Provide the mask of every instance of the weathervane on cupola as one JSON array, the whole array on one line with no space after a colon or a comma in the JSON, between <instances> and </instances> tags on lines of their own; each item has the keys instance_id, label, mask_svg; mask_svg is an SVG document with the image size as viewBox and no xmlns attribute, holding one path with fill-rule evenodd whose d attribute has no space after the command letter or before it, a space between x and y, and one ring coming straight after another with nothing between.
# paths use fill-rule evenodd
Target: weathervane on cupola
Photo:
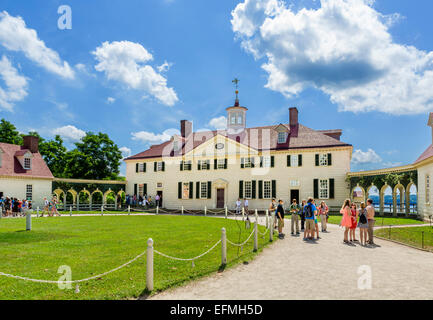
<instances>
[{"instance_id":1,"label":"weathervane on cupola","mask_svg":"<svg viewBox=\"0 0 433 320\"><path fill-rule=\"evenodd\" d=\"M228 131L234 133L239 132L244 130L246 126L246 114L247 108L240 106L238 94L239 94L238 87L240 81L237 77L231 82L235 85L236 91L236 97L234 106L232 106L226 109L228 114L227 117L227 127Z\"/></svg>"}]
</instances>

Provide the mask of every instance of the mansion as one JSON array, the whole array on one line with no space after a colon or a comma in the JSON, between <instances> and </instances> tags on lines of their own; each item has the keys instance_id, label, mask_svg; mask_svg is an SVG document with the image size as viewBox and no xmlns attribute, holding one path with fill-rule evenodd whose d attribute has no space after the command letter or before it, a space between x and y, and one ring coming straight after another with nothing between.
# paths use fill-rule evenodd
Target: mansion
<instances>
[{"instance_id":1,"label":"mansion","mask_svg":"<svg viewBox=\"0 0 433 320\"><path fill-rule=\"evenodd\" d=\"M234 207L237 199L249 199L249 209L266 209L272 198L285 200L286 206L293 199L302 200L311 196L318 200L323 200L331 206L339 206L348 196L348 186L346 176L350 169L353 146L340 140L342 130L314 130L304 126L298 122L298 109L289 108L290 123L276 124L260 127L246 128L247 108L240 106L237 97L234 106L227 108L227 130L194 132L192 122L183 119L180 124L180 135L175 135L168 141L158 145L153 145L147 150L125 159L126 165L127 194L141 196L159 194L162 200L162 207L170 209L180 208L193 209Z\"/></svg>"}]
</instances>

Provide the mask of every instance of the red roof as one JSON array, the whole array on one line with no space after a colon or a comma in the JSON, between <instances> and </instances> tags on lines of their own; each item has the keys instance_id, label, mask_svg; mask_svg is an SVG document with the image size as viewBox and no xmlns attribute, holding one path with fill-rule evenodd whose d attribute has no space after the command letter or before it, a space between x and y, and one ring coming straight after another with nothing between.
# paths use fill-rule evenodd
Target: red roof
<instances>
[{"instance_id":1,"label":"red roof","mask_svg":"<svg viewBox=\"0 0 433 320\"><path fill-rule=\"evenodd\" d=\"M182 144L182 149L177 153L173 152L173 142L169 141L153 146L147 150L127 158L126 160L179 156L188 152L209 140L218 134L238 142L259 151L270 150L275 150L329 147L336 147L353 146L330 136L330 133L337 133L338 138L341 130L316 131L299 124L298 136L294 137L289 134L288 143L281 145L277 145L278 133L275 129L280 125L250 128L247 128L240 133L234 134L227 132L227 130L198 132L193 133L192 138L186 140L180 137ZM290 128L290 124L285 124L286 127Z\"/></svg>"},{"instance_id":2,"label":"red roof","mask_svg":"<svg viewBox=\"0 0 433 320\"><path fill-rule=\"evenodd\" d=\"M32 153L33 157L32 159L31 170L25 170L22 166L16 156L23 156L26 152L30 152L29 150L22 147L18 145L9 144L5 143L0 143L0 148L3 152L0 151L1 161L0 176L25 177L40 178L54 178L50 170L43 159L39 152L35 153Z\"/></svg>"},{"instance_id":3,"label":"red roof","mask_svg":"<svg viewBox=\"0 0 433 320\"><path fill-rule=\"evenodd\" d=\"M433 157L433 145L430 145L424 152L415 162L415 164L416 164L425 160L431 157Z\"/></svg>"}]
</instances>

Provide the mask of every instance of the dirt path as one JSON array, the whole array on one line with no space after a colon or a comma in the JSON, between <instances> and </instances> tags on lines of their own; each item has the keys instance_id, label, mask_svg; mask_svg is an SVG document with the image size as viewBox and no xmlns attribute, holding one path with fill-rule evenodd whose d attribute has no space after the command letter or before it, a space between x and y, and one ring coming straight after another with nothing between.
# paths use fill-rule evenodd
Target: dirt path
<instances>
[{"instance_id":1,"label":"dirt path","mask_svg":"<svg viewBox=\"0 0 433 320\"><path fill-rule=\"evenodd\" d=\"M336 225L328 225L329 233L321 234L322 239L316 242L303 242L301 237L290 237L290 221L286 221L286 239L275 243L266 249L253 261L246 265L241 265L173 290L169 290L154 296L150 299L236 299L256 300L271 299L286 299L290 300L307 299L433 299L433 253L424 252L383 240L376 239L376 247L347 246L342 243L343 231ZM369 266L372 276L372 290L358 290L358 280L361 276L358 272L359 266Z\"/></svg>"}]
</instances>

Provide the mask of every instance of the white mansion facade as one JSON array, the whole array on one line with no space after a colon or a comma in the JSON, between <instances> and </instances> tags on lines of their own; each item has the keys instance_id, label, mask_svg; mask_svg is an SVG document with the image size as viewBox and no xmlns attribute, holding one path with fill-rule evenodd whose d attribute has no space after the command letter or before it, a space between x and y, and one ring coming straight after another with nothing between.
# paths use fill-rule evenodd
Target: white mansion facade
<instances>
[{"instance_id":1,"label":"white mansion facade","mask_svg":"<svg viewBox=\"0 0 433 320\"><path fill-rule=\"evenodd\" d=\"M181 136L175 135L168 141L161 144L152 146L147 150L125 159L126 165L127 195L149 195L153 197L158 193L162 198L162 207L173 209L183 206L185 209L222 208L226 207L233 208L238 197L249 199L249 209L267 209L271 198L282 199L287 203L293 199L302 200L311 196L318 200L325 200L330 206L339 206L349 194L346 176L350 169L351 158L353 149L352 145L340 141L341 130L318 131L306 127L298 123L298 109L290 108L290 122L286 124L276 124L268 126L251 128L246 128L246 118L247 108L240 106L237 98L235 106L227 108L227 130L200 132L193 132L191 121L181 120Z\"/></svg>"}]
</instances>

